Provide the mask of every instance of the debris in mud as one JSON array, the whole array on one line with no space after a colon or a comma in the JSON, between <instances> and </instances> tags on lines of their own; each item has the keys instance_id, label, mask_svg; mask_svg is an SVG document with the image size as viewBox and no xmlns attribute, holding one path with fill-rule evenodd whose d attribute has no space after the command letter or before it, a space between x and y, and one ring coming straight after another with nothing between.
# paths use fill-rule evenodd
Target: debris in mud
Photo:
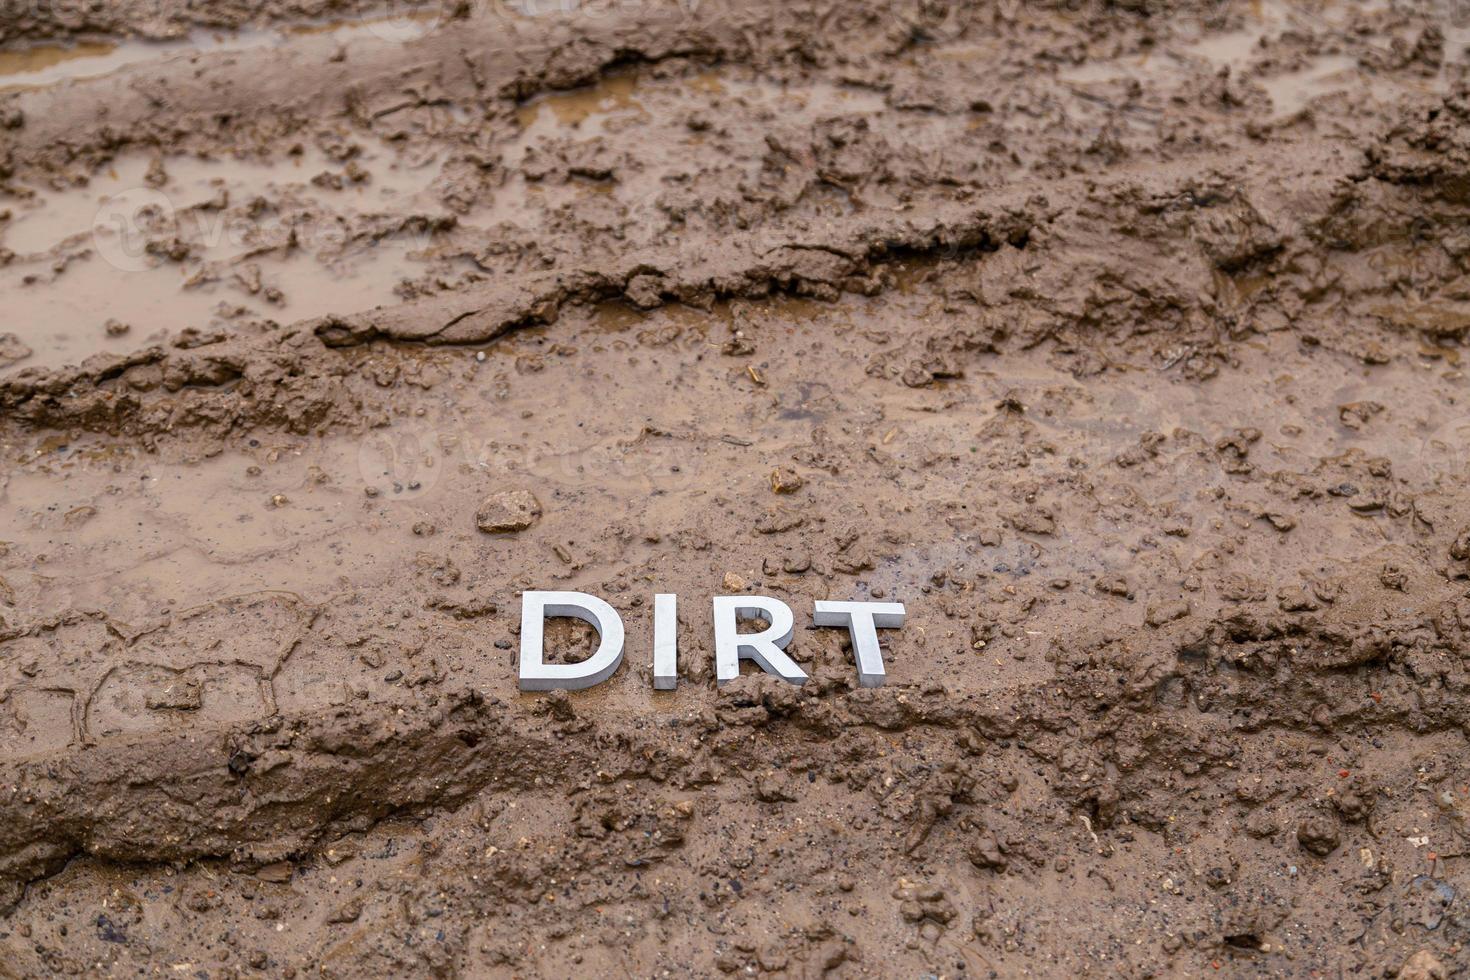
<instances>
[{"instance_id":1,"label":"debris in mud","mask_svg":"<svg viewBox=\"0 0 1470 980\"><path fill-rule=\"evenodd\" d=\"M1320 857L1326 857L1340 846L1341 840L1339 825L1335 818L1323 812L1313 812L1302 819L1297 829L1297 840L1304 849Z\"/></svg>"},{"instance_id":2,"label":"debris in mud","mask_svg":"<svg viewBox=\"0 0 1470 980\"><path fill-rule=\"evenodd\" d=\"M493 494L482 501L476 515L476 522L480 531L488 533L506 533L524 530L532 526L542 515L541 505L534 494L525 490L509 490Z\"/></svg>"},{"instance_id":3,"label":"debris in mud","mask_svg":"<svg viewBox=\"0 0 1470 980\"><path fill-rule=\"evenodd\" d=\"M788 468L777 468L771 472L770 481L772 492L779 494L791 494L802 488L805 482L799 474Z\"/></svg>"}]
</instances>

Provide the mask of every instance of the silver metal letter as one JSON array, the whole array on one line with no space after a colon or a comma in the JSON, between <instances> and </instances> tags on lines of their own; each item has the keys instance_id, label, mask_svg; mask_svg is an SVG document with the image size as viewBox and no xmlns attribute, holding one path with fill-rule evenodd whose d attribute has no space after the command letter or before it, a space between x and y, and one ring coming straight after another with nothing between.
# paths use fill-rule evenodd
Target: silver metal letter
<instances>
[{"instance_id":1,"label":"silver metal letter","mask_svg":"<svg viewBox=\"0 0 1470 980\"><path fill-rule=\"evenodd\" d=\"M879 687L885 682L886 675L876 628L900 628L905 623L906 611L902 603L820 601L815 601L814 624L820 627L846 627L849 631L859 673L860 687Z\"/></svg>"},{"instance_id":2,"label":"silver metal letter","mask_svg":"<svg viewBox=\"0 0 1470 980\"><path fill-rule=\"evenodd\" d=\"M656 594L654 616L654 687L658 690L674 690L677 686L677 596L672 594Z\"/></svg>"},{"instance_id":3,"label":"silver metal letter","mask_svg":"<svg viewBox=\"0 0 1470 980\"><path fill-rule=\"evenodd\" d=\"M594 686L611 676L620 665L624 646L624 626L617 612L602 599L585 593L528 591L523 594L519 680L520 690L578 690ZM600 642L597 650L586 660L570 664L544 664L544 621L546 617L574 617L589 623L599 634Z\"/></svg>"},{"instance_id":4,"label":"silver metal letter","mask_svg":"<svg viewBox=\"0 0 1470 980\"><path fill-rule=\"evenodd\" d=\"M765 670L799 686L807 680L807 675L783 652L793 636L794 618L789 606L779 600L762 596L717 596L712 599L716 652L717 684L724 684L739 677L739 660L752 659ZM740 618L764 618L771 624L765 631L753 634L739 634L737 625Z\"/></svg>"}]
</instances>

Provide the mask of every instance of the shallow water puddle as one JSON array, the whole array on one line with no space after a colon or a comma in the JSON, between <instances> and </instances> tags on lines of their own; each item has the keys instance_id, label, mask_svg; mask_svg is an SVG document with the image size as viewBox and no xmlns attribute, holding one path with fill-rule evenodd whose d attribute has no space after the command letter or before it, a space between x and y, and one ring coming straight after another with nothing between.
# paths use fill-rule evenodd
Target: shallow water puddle
<instances>
[{"instance_id":1,"label":"shallow water puddle","mask_svg":"<svg viewBox=\"0 0 1470 980\"><path fill-rule=\"evenodd\" d=\"M231 33L196 31L184 38L164 41L130 40L121 41L101 40L68 45L45 45L0 53L0 92L44 87L70 81L101 77L128 66L164 61L179 56L237 52L283 46L299 36L328 36L341 43L364 39L374 39L396 44L422 36L437 23L434 10L406 16L378 17L305 24L269 30L250 30Z\"/></svg>"},{"instance_id":2,"label":"shallow water puddle","mask_svg":"<svg viewBox=\"0 0 1470 980\"><path fill-rule=\"evenodd\" d=\"M318 198L331 210L382 211L408 202L428 188L436 173L431 168L412 169L398 162L391 148L355 133L351 141L361 149L348 161L365 175L359 183L343 177L344 163L334 161L317 147L303 147L301 153L287 153L274 160L159 157L164 182L149 179L154 159L137 153L120 158L93 177L87 186L65 191L42 191L29 198L4 203L12 219L0 226L0 244L23 256L44 251L74 235L88 235L136 217L136 209L155 205L165 211L164 218L182 224L181 237L204 241L208 249L229 247L230 221L212 219L202 209L215 203L240 206L257 197L288 189ZM341 190L328 189L340 182Z\"/></svg>"},{"instance_id":3,"label":"shallow water puddle","mask_svg":"<svg viewBox=\"0 0 1470 980\"><path fill-rule=\"evenodd\" d=\"M188 268L167 264L139 270L119 268L96 256L71 263L53 283L37 282L27 285L14 273L0 278L0 292L5 295L4 333L13 334L32 354L7 367L0 362L0 373L28 368L73 365L98 352L124 353L160 341L187 327L205 328L224 319L236 320L242 306L246 314L286 323L331 313L365 310L398 303L394 289L402 279L417 275L423 267L412 260L410 250L387 242L362 254L340 269L324 266L307 256L286 257L264 256L237 270L224 272L218 281L190 287ZM279 289L279 299L272 299L254 285L256 269L265 289ZM108 332L109 321L126 326L126 332Z\"/></svg>"},{"instance_id":4,"label":"shallow water puddle","mask_svg":"<svg viewBox=\"0 0 1470 980\"><path fill-rule=\"evenodd\" d=\"M86 60L95 65L117 52L119 45L114 42L90 42L67 46L54 45L40 46L21 50L0 52L0 88L12 84L17 75L37 79L36 84L46 84L46 78L60 77L68 62Z\"/></svg>"},{"instance_id":5,"label":"shallow water puddle","mask_svg":"<svg viewBox=\"0 0 1470 980\"><path fill-rule=\"evenodd\" d=\"M639 85L639 76L634 73L607 75L595 84L539 97L520 107L517 113L518 120L523 129L532 129L544 114L547 109L557 126L580 126L590 119L600 123L601 117L621 111L642 111L642 104L633 97Z\"/></svg>"},{"instance_id":6,"label":"shallow water puddle","mask_svg":"<svg viewBox=\"0 0 1470 980\"><path fill-rule=\"evenodd\" d=\"M425 235L394 235L358 248L344 241L358 215L439 214L439 204L422 196L438 172L435 168L413 169L401 163L390 148L354 134L350 159L342 163L315 146L271 160L123 157L84 187L68 192L45 191L8 205L12 220L0 226L0 242L23 258L0 273L8 313L2 333L10 333L33 352L15 367L71 365L98 351L122 352L185 327L210 325L222 304L283 322L334 312L351 312L396 302L395 286L425 269L415 256L430 243ZM126 335L108 336L102 328L107 320L119 320L132 328ZM185 245L188 253L179 259L158 254L170 242Z\"/></svg>"},{"instance_id":7,"label":"shallow water puddle","mask_svg":"<svg viewBox=\"0 0 1470 980\"><path fill-rule=\"evenodd\" d=\"M0 279L6 307L5 330L33 353L14 364L14 370L75 364L98 352L125 353L164 339L170 333L189 326L207 327L222 296L201 292L184 292L182 270L173 266L137 272L125 272L95 258L72 263L57 281L26 284L12 272ZM109 334L105 325L110 319L127 326L128 331Z\"/></svg>"},{"instance_id":8,"label":"shallow water puddle","mask_svg":"<svg viewBox=\"0 0 1470 980\"><path fill-rule=\"evenodd\" d=\"M39 88L66 82L100 77L129 66L163 61L173 57L220 52L236 52L281 44L281 36L271 32L247 32L236 35L210 35L196 32L187 38L174 41L100 41L67 46L43 46L0 55L0 92Z\"/></svg>"}]
</instances>

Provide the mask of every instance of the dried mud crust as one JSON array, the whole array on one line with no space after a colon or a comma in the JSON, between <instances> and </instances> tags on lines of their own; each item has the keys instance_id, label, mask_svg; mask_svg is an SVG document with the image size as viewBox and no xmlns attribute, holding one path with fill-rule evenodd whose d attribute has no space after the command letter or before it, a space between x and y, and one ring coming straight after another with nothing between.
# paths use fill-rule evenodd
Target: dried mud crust
<instances>
[{"instance_id":1,"label":"dried mud crust","mask_svg":"<svg viewBox=\"0 0 1470 980\"><path fill-rule=\"evenodd\" d=\"M1470 126L1464 24L1440 5L777 5L704 3L536 19L467 7L408 44L298 36L279 47L139 65L105 79L4 95L5 271L32 302L91 286L109 251L105 235L36 236L34 220L134 169L179 212L142 230L142 260L116 283L219 298L221 310L186 331L135 321L76 367L0 367L0 881L2 974L374 975L1328 975L1463 977L1470 968L1470 494L1462 347L1470 320ZM708 596L747 590L784 598L805 627L816 598L902 599L909 626L884 636L889 684L865 691L839 632L799 629L791 653L813 679L800 689L757 674L714 686ZM580 695L515 693L518 595L523 588L583 589L608 598L628 622L628 657L610 682ZM371 281L381 251L407 239L393 297L303 318L312 290ZM681 688L651 690L652 593L680 594ZM507 534L476 527L483 502L507 491L536 498ZM229 255L188 215L223 215L250 228ZM589 649L586 630L550 628L559 656ZM307 161L306 181L252 178L284 160ZM138 29L56 18L64 33ZM365 205L344 187L404 186ZM168 24L201 24L192 8L161 6ZM57 30L17 19L11 38Z\"/></svg>"}]
</instances>

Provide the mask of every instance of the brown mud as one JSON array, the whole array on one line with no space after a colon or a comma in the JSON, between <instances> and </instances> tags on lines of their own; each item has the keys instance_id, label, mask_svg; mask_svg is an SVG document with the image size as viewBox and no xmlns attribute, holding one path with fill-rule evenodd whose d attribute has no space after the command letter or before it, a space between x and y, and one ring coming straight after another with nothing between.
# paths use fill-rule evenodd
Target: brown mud
<instances>
[{"instance_id":1,"label":"brown mud","mask_svg":"<svg viewBox=\"0 0 1470 980\"><path fill-rule=\"evenodd\" d=\"M1457 4L1288 2L442 4L76 4L57 0L0 21L0 261L0 976L1355 976L1470 977L1470 394L1462 361L1470 321L1470 14ZM606 684L574 695L516 691L519 591L588 590L611 601L629 627L625 664ZM782 597L797 613L801 689L755 673L716 688L708 597L745 591ZM909 625L884 636L887 686L863 690L841 633L804 628L821 598L903 600ZM680 689L652 690L652 594L680 595ZM514 534L480 531L481 503L505 491L531 491L541 512ZM584 656L591 634L553 624L556 655Z\"/></svg>"}]
</instances>

